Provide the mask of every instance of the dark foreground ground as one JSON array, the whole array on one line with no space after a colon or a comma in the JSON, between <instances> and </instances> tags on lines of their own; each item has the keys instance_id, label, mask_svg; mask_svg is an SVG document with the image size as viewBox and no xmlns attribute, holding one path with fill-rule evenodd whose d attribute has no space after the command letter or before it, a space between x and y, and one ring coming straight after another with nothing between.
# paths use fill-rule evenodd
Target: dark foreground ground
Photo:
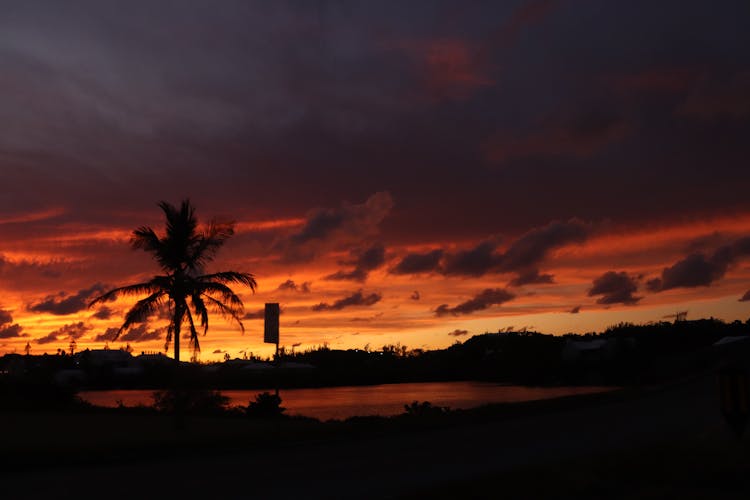
<instances>
[{"instance_id":1,"label":"dark foreground ground","mask_svg":"<svg viewBox=\"0 0 750 500\"><path fill-rule=\"evenodd\" d=\"M493 417L479 416L449 423L390 427L363 422L354 426L327 427L304 421L252 423L230 419L191 419L187 433L174 432L169 418L150 416L100 415L2 415L4 465L0 474L2 498L492 498L746 498L750 492L750 451L747 440L738 440L725 425L720 414L715 374L710 373L669 386L599 398L580 399L580 404L543 404Z\"/></svg>"}]
</instances>

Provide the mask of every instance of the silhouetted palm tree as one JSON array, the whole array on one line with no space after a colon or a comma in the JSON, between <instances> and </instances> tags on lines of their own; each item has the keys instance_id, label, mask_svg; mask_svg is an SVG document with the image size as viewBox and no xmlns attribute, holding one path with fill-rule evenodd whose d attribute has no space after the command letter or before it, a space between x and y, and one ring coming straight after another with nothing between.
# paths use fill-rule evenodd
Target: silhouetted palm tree
<instances>
[{"instance_id":1,"label":"silhouetted palm tree","mask_svg":"<svg viewBox=\"0 0 750 500\"><path fill-rule=\"evenodd\" d=\"M234 223L220 223L213 221L203 230L199 230L195 210L189 200L183 200L179 208L163 201L158 204L166 216L165 234L160 238L151 227L143 226L133 231L131 247L151 253L165 274L156 276L145 282L113 289L93 300L89 306L114 299L120 296L147 296L141 299L126 313L124 322L117 332L115 338L133 325L144 321L157 312L162 305L169 305L170 323L167 333L166 349L173 337L175 362L179 364L180 328L186 323L190 330L190 342L195 353L200 350L195 316L199 319L204 335L208 328L208 314L210 310L238 323L244 333L244 327L240 318L243 312L243 302L228 285L233 284L247 285L254 293L257 282L252 274L232 271L203 274L205 265L211 261L219 249L234 232Z\"/></svg>"}]
</instances>

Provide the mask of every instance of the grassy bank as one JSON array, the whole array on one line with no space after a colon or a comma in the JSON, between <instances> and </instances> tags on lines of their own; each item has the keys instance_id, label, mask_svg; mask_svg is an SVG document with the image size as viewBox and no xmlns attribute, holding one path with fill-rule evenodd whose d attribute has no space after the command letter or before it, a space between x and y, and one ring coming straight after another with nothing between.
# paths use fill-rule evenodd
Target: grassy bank
<instances>
[{"instance_id":1,"label":"grassy bank","mask_svg":"<svg viewBox=\"0 0 750 500\"><path fill-rule=\"evenodd\" d=\"M409 433L424 430L459 427L526 417L544 413L572 411L637 396L640 391L619 390L611 392L571 396L547 400L492 404L464 410L414 412L393 417L370 416L323 422L306 417L285 417L278 419L255 419L244 417L238 410L211 416L187 416L185 430L176 430L174 417L146 408L104 408L83 406L77 410L44 412L45 411L0 412L0 428L13 429L3 439L5 461L13 468L54 466L64 459L66 463L94 463L128 461L195 453L230 453L267 447L286 446L331 440L369 438L381 434Z\"/></svg>"}]
</instances>

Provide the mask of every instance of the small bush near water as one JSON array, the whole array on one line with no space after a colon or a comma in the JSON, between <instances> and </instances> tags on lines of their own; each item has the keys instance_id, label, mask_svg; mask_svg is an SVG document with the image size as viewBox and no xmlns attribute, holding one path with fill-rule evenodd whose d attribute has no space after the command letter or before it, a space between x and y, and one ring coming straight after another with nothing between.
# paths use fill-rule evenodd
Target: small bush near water
<instances>
[{"instance_id":1,"label":"small bush near water","mask_svg":"<svg viewBox=\"0 0 750 500\"><path fill-rule=\"evenodd\" d=\"M259 418L276 418L281 417L286 408L281 407L281 398L273 393L265 392L257 395L254 401L250 401L246 409L246 414L248 417Z\"/></svg>"},{"instance_id":2,"label":"small bush near water","mask_svg":"<svg viewBox=\"0 0 750 500\"><path fill-rule=\"evenodd\" d=\"M209 415L220 414L227 410L229 398L214 390L179 389L179 390L173 389L169 390L153 392L154 408L161 412L172 413L179 407L188 413L196 414Z\"/></svg>"},{"instance_id":3,"label":"small bush near water","mask_svg":"<svg viewBox=\"0 0 750 500\"><path fill-rule=\"evenodd\" d=\"M445 414L449 411L449 407L435 406L428 401L420 402L414 401L410 404L404 405L406 415L416 417L431 417Z\"/></svg>"}]
</instances>

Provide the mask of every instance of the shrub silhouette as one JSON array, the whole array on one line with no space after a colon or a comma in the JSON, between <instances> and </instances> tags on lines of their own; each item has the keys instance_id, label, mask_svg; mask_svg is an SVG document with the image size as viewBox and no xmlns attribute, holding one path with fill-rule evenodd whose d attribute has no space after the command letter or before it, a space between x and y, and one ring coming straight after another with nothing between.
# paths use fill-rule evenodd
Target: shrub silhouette
<instances>
[{"instance_id":1,"label":"shrub silhouette","mask_svg":"<svg viewBox=\"0 0 750 500\"><path fill-rule=\"evenodd\" d=\"M281 417L286 408L281 407L281 398L277 395L268 392L264 392L259 394L255 397L255 401L250 401L248 406L246 408L246 415L253 418L277 418Z\"/></svg>"},{"instance_id":2,"label":"shrub silhouette","mask_svg":"<svg viewBox=\"0 0 750 500\"><path fill-rule=\"evenodd\" d=\"M172 413L179 408L189 413L207 415L223 413L227 408L229 402L229 398L214 390L194 389L173 389L169 390L153 392L154 408L161 412Z\"/></svg>"},{"instance_id":3,"label":"shrub silhouette","mask_svg":"<svg viewBox=\"0 0 750 500\"><path fill-rule=\"evenodd\" d=\"M432 405L429 401L419 402L415 400L410 404L404 405L406 415L413 417L431 417L445 414L449 411L449 407L436 406Z\"/></svg>"}]
</instances>

